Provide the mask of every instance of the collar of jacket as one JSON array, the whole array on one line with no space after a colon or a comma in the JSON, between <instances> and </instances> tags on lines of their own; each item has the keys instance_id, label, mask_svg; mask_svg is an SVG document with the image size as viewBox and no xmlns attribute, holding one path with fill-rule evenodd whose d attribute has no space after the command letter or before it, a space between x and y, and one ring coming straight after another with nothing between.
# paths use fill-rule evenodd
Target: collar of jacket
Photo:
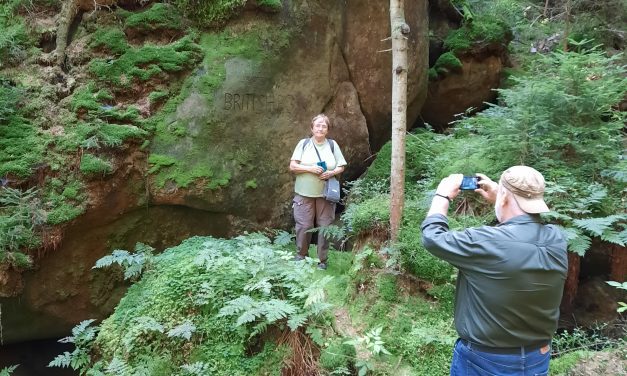
<instances>
[{"instance_id":1,"label":"collar of jacket","mask_svg":"<svg viewBox=\"0 0 627 376\"><path fill-rule=\"evenodd\" d=\"M525 214L517 216L511 218L505 222L501 223L498 224L497 227L506 225L519 224L532 223L536 223L541 224L542 222L540 216L536 214L530 215L532 214Z\"/></svg>"}]
</instances>

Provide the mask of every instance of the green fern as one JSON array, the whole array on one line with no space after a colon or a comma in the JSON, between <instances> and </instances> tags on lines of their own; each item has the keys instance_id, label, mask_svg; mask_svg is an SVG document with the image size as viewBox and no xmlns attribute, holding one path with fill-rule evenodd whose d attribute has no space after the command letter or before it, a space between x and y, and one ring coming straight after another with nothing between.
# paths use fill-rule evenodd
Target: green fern
<instances>
[{"instance_id":1,"label":"green fern","mask_svg":"<svg viewBox=\"0 0 627 376\"><path fill-rule=\"evenodd\" d=\"M63 354L59 355L48 364L49 367L71 368L75 370L85 371L91 363L90 348L95 338L99 328L90 326L95 320L92 319L88 320L84 320L72 329L72 336L66 337L59 340L60 343L73 343L76 347L73 352L64 352Z\"/></svg>"},{"instance_id":2,"label":"green fern","mask_svg":"<svg viewBox=\"0 0 627 376\"><path fill-rule=\"evenodd\" d=\"M607 217L599 218L593 218L577 219L573 221L574 225L592 234L592 235L601 237L608 232L612 232L611 227L613 224L619 221L624 221L627 219L627 215L612 215ZM617 233L612 237L620 240ZM620 245L625 245L621 243Z\"/></svg>"},{"instance_id":3,"label":"green fern","mask_svg":"<svg viewBox=\"0 0 627 376\"><path fill-rule=\"evenodd\" d=\"M295 236L295 235L282 230L277 230L275 233L274 244L280 246L286 246L292 242Z\"/></svg>"},{"instance_id":4,"label":"green fern","mask_svg":"<svg viewBox=\"0 0 627 376\"><path fill-rule=\"evenodd\" d=\"M106 374L113 375L125 375L129 374L131 370L130 367L124 360L117 357L113 357L113 359L109 363L106 368Z\"/></svg>"},{"instance_id":5,"label":"green fern","mask_svg":"<svg viewBox=\"0 0 627 376\"><path fill-rule=\"evenodd\" d=\"M187 321L173 328L167 332L167 337L183 338L189 341L191 337L196 330L196 326L190 321Z\"/></svg>"},{"instance_id":6,"label":"green fern","mask_svg":"<svg viewBox=\"0 0 627 376\"><path fill-rule=\"evenodd\" d=\"M306 232L317 232L326 239L333 241L338 241L343 239L347 237L347 234L345 229L336 225L330 225L328 226L316 227L309 230Z\"/></svg>"},{"instance_id":7,"label":"green fern","mask_svg":"<svg viewBox=\"0 0 627 376\"><path fill-rule=\"evenodd\" d=\"M135 247L135 253L130 253L125 250L114 250L111 255L105 256L98 260L92 269L96 269L105 268L115 264L122 266L124 269L124 276L125 280L136 278L140 276L143 270L147 267L149 267L152 261L154 248L151 247L142 243L137 243Z\"/></svg>"},{"instance_id":8,"label":"green fern","mask_svg":"<svg viewBox=\"0 0 627 376\"><path fill-rule=\"evenodd\" d=\"M210 374L210 368L208 364L203 362L197 362L190 364L186 364L180 367L185 371L182 375L199 376L204 376Z\"/></svg>"},{"instance_id":9,"label":"green fern","mask_svg":"<svg viewBox=\"0 0 627 376\"><path fill-rule=\"evenodd\" d=\"M14 365L3 368L1 371L0 369L0 376L8 376L12 374L18 366L19 365Z\"/></svg>"}]
</instances>

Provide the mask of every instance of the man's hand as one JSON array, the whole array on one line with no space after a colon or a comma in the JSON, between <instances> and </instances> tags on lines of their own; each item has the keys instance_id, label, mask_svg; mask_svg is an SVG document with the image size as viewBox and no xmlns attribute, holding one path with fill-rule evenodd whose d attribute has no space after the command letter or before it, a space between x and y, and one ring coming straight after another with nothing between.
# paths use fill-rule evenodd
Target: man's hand
<instances>
[{"instance_id":1,"label":"man's hand","mask_svg":"<svg viewBox=\"0 0 627 376\"><path fill-rule=\"evenodd\" d=\"M498 183L494 182L490 178L483 174L477 173L477 175L481 178L478 182L478 184L481 188L475 190L475 192L480 194L483 197L490 203L495 203L498 190Z\"/></svg>"},{"instance_id":2,"label":"man's hand","mask_svg":"<svg viewBox=\"0 0 627 376\"><path fill-rule=\"evenodd\" d=\"M436 190L436 194L446 196L451 200L452 200L458 195L460 191L460 187L463 179L463 174L452 174L442 180L438 186Z\"/></svg>"},{"instance_id":3,"label":"man's hand","mask_svg":"<svg viewBox=\"0 0 627 376\"><path fill-rule=\"evenodd\" d=\"M463 179L463 174L452 174L442 180L436 190L436 194L433 198L430 209L426 216L437 214L447 215L450 202L460 193L460 186ZM449 198L448 200L440 196L445 196Z\"/></svg>"}]
</instances>

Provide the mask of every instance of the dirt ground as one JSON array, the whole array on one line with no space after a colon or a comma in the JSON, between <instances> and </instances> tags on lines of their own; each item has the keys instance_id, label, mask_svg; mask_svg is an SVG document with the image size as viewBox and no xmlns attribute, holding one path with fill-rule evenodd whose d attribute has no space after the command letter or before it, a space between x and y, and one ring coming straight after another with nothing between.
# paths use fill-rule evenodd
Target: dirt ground
<instances>
[{"instance_id":1,"label":"dirt ground","mask_svg":"<svg viewBox=\"0 0 627 376\"><path fill-rule=\"evenodd\" d=\"M627 349L623 349L618 351L596 353L590 357L582 359L568 374L568 376L612 376L627 375Z\"/></svg>"}]
</instances>

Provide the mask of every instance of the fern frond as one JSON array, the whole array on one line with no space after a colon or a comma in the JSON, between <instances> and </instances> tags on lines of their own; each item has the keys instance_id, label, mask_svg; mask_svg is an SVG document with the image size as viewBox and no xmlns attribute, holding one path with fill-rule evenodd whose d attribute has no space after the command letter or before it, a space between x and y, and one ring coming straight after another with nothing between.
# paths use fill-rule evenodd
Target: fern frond
<instances>
[{"instance_id":1,"label":"fern frond","mask_svg":"<svg viewBox=\"0 0 627 376\"><path fill-rule=\"evenodd\" d=\"M272 323L285 318L297 311L297 307L285 300L276 299L272 299L264 303L263 307L265 310L265 314L267 322Z\"/></svg>"},{"instance_id":2,"label":"fern frond","mask_svg":"<svg viewBox=\"0 0 627 376\"><path fill-rule=\"evenodd\" d=\"M301 313L294 315L290 316L287 322L288 326L292 332L293 331L294 331L303 325L304 325L308 318L307 314L303 313Z\"/></svg>"},{"instance_id":3,"label":"fern frond","mask_svg":"<svg viewBox=\"0 0 627 376\"><path fill-rule=\"evenodd\" d=\"M590 248L591 243L591 239L587 236L583 234L579 234L577 237L569 241L568 244L569 250L583 257L588 249Z\"/></svg>"},{"instance_id":4,"label":"fern frond","mask_svg":"<svg viewBox=\"0 0 627 376\"><path fill-rule=\"evenodd\" d=\"M220 317L231 316L241 313L239 312L250 310L255 304L255 300L247 295L242 295L242 296L227 302L224 307L220 309L217 316Z\"/></svg>"},{"instance_id":5,"label":"fern frond","mask_svg":"<svg viewBox=\"0 0 627 376\"><path fill-rule=\"evenodd\" d=\"M247 284L244 288L245 291L250 291L248 292L257 291L261 291L265 296L270 295L271 291L273 285L269 282L270 278L263 278L262 280L258 281L251 281L254 283L250 284Z\"/></svg>"},{"instance_id":6,"label":"fern frond","mask_svg":"<svg viewBox=\"0 0 627 376\"><path fill-rule=\"evenodd\" d=\"M72 333L74 337L77 337L83 333L89 326L90 325L97 320L94 319L90 319L82 321L79 324L72 329Z\"/></svg>"},{"instance_id":7,"label":"fern frond","mask_svg":"<svg viewBox=\"0 0 627 376\"><path fill-rule=\"evenodd\" d=\"M321 329L312 326L308 326L306 330L306 332L316 344L322 348L324 345L325 339L324 337Z\"/></svg>"},{"instance_id":8,"label":"fern frond","mask_svg":"<svg viewBox=\"0 0 627 376\"><path fill-rule=\"evenodd\" d=\"M292 242L292 239L296 236L294 235L282 230L278 230L277 232L276 230L276 235L274 240L274 244L280 246L286 246Z\"/></svg>"},{"instance_id":9,"label":"fern frond","mask_svg":"<svg viewBox=\"0 0 627 376\"><path fill-rule=\"evenodd\" d=\"M12 374L19 365L13 365L4 368L1 370L0 371L0 376L8 376Z\"/></svg>"},{"instance_id":10,"label":"fern frond","mask_svg":"<svg viewBox=\"0 0 627 376\"><path fill-rule=\"evenodd\" d=\"M194 376L204 376L210 374L210 368L209 364L202 362L197 362L190 364L186 364L180 367L185 371L186 376L187 375Z\"/></svg>"},{"instance_id":11,"label":"fern frond","mask_svg":"<svg viewBox=\"0 0 627 376\"><path fill-rule=\"evenodd\" d=\"M114 356L110 363L107 365L106 369L106 373L112 375L123 375L127 374L131 371L130 367L125 361L121 359L116 356Z\"/></svg>"},{"instance_id":12,"label":"fern frond","mask_svg":"<svg viewBox=\"0 0 627 376\"><path fill-rule=\"evenodd\" d=\"M611 216L599 218L591 218L577 219L573 221L576 226L589 232L596 236L601 236L606 230L611 229L612 224L616 222L616 221L625 220L627 217L626 215L611 215Z\"/></svg>"},{"instance_id":13,"label":"fern frond","mask_svg":"<svg viewBox=\"0 0 627 376\"><path fill-rule=\"evenodd\" d=\"M72 354L66 351L64 353L56 356L48 365L48 367L55 367L66 368L70 367L71 360L72 358Z\"/></svg>"},{"instance_id":14,"label":"fern frond","mask_svg":"<svg viewBox=\"0 0 627 376\"><path fill-rule=\"evenodd\" d=\"M625 240L622 238L620 233L616 231L611 230L607 230L601 235L601 239L607 242L617 244L621 246L625 246Z\"/></svg>"},{"instance_id":15,"label":"fern frond","mask_svg":"<svg viewBox=\"0 0 627 376\"><path fill-rule=\"evenodd\" d=\"M264 309L256 307L257 308L250 309L246 311L241 315L238 318L236 322L236 326L239 326L256 321L258 318L263 316L265 312L264 313Z\"/></svg>"},{"instance_id":16,"label":"fern frond","mask_svg":"<svg viewBox=\"0 0 627 376\"><path fill-rule=\"evenodd\" d=\"M196 326L190 321L187 321L177 326L167 332L167 337L176 337L185 338L186 340L190 340L192 335L196 330Z\"/></svg>"}]
</instances>

